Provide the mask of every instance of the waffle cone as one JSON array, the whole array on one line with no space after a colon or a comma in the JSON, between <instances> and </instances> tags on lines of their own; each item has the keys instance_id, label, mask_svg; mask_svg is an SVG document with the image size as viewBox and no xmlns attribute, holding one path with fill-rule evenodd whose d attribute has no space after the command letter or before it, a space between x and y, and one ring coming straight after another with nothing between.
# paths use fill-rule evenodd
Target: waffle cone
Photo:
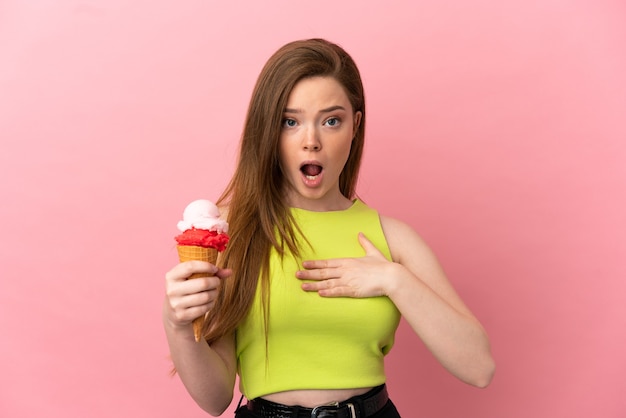
<instances>
[{"instance_id":1,"label":"waffle cone","mask_svg":"<svg viewBox=\"0 0 626 418\"><path fill-rule=\"evenodd\" d=\"M212 264L216 264L218 252L216 249L197 246L189 246L177 245L177 249L180 262L196 260L208 262ZM202 338L202 334L205 316L197 317L193 322L193 329L196 342L199 342ZM210 276L206 273L194 273L187 279L192 279Z\"/></svg>"}]
</instances>

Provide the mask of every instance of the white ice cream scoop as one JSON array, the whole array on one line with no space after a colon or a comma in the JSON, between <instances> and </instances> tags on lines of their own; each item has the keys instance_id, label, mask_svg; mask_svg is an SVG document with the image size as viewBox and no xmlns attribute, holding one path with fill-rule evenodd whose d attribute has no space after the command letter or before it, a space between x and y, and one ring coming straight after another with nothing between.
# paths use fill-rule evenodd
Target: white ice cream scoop
<instances>
[{"instance_id":1,"label":"white ice cream scoop","mask_svg":"<svg viewBox=\"0 0 626 418\"><path fill-rule=\"evenodd\" d=\"M228 233L228 223L224 220L220 219L220 212L218 207L211 201L204 199L199 199L188 204L183 213L183 220L179 221L177 225L178 229L183 232L192 228L214 231L218 233Z\"/></svg>"}]
</instances>

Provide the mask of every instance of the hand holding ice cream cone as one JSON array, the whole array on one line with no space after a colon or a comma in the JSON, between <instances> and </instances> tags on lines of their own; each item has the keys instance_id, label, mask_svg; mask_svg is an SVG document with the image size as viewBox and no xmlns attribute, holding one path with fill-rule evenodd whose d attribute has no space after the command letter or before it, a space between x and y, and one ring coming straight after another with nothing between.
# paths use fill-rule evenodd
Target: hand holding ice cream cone
<instances>
[{"instance_id":1,"label":"hand holding ice cream cone","mask_svg":"<svg viewBox=\"0 0 626 418\"><path fill-rule=\"evenodd\" d=\"M228 231L228 223L220 218L220 212L216 205L208 200L202 199L191 202L184 210L183 219L176 225L182 233L176 237L178 254L181 262L193 260L205 261L215 265L217 260L218 253L224 251L229 240ZM202 339L202 331L204 324L204 315L193 321L194 336L197 342ZM208 276L208 273L195 273L187 279L191 279Z\"/></svg>"}]
</instances>

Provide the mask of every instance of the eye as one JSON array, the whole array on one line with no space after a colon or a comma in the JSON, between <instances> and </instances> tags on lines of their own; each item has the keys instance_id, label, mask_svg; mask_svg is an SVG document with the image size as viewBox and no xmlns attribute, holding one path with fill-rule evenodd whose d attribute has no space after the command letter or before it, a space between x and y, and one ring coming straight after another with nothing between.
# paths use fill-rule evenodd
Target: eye
<instances>
[{"instance_id":1,"label":"eye","mask_svg":"<svg viewBox=\"0 0 626 418\"><path fill-rule=\"evenodd\" d=\"M297 123L294 119L286 118L284 119L283 120L283 126L288 128L291 127L295 127Z\"/></svg>"},{"instance_id":2,"label":"eye","mask_svg":"<svg viewBox=\"0 0 626 418\"><path fill-rule=\"evenodd\" d=\"M327 119L325 123L327 125L331 127L335 127L340 125L341 121L339 118L335 117L330 117L332 118Z\"/></svg>"}]
</instances>

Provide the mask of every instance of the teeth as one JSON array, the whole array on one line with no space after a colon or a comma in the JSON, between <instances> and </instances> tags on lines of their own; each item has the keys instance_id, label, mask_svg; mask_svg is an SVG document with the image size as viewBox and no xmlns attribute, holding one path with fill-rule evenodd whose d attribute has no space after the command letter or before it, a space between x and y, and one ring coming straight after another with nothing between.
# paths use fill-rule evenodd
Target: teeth
<instances>
[{"instance_id":1,"label":"teeth","mask_svg":"<svg viewBox=\"0 0 626 418\"><path fill-rule=\"evenodd\" d=\"M315 175L317 176L313 176L305 175L306 178L310 180L313 180L319 176Z\"/></svg>"}]
</instances>

